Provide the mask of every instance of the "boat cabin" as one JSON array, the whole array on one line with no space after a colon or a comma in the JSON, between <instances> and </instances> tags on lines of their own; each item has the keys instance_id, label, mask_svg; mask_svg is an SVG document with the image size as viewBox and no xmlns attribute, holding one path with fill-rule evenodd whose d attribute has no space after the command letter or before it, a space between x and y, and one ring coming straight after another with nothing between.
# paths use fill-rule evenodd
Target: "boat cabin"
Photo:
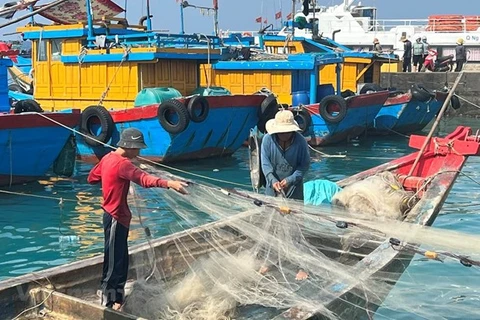
<instances>
[{"instance_id":1,"label":"boat cabin","mask_svg":"<svg viewBox=\"0 0 480 320\"><path fill-rule=\"evenodd\" d=\"M83 109L91 105L102 105L111 110L134 107L136 100L148 105L161 102L163 98L153 99L139 95L153 96L151 92L141 91L147 88L166 88L167 95L190 95L199 87L200 65L231 57L231 51L221 45L218 37L210 36L163 34L148 31L143 25L129 26L125 19L106 17L101 17L90 22L81 21L77 23L45 26L30 25L16 29L23 34L24 40L32 40L32 62L34 82L34 97L41 104L52 111L75 108ZM157 89L156 93L161 95L162 91Z\"/></svg>"},{"instance_id":2,"label":"boat cabin","mask_svg":"<svg viewBox=\"0 0 480 320\"><path fill-rule=\"evenodd\" d=\"M305 53L288 55L284 60L274 59L243 61L221 61L214 63L209 71L201 75L201 84L206 85L208 81L213 86L220 86L228 89L234 94L251 94L265 88L273 92L277 97L279 103L296 105L301 104L311 104L318 103L321 98L329 94L334 94L334 88L341 88L342 79L339 72L333 82L324 81L321 77L323 75L322 70L327 67L332 67L339 71L344 60L340 54L330 53ZM339 89L336 94L341 94Z\"/></svg>"}]
</instances>

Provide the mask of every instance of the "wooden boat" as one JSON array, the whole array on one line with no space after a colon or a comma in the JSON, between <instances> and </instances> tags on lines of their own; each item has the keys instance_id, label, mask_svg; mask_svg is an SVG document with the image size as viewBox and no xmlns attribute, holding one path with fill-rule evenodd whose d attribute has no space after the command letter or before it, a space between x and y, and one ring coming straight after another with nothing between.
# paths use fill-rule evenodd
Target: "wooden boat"
<instances>
[{"instance_id":1,"label":"wooden boat","mask_svg":"<svg viewBox=\"0 0 480 320\"><path fill-rule=\"evenodd\" d=\"M468 157L480 155L480 139L478 135L473 136L470 127L460 127L444 138L434 138L427 142L426 137L412 135L410 141L410 147L420 149L425 145L424 153L416 152L357 174L337 183L344 187L383 171L389 171L395 174L405 189L417 192L418 200L405 217L406 222L423 226L429 226L433 223ZM117 312L100 306L96 295L102 268L102 255L88 259L0 282L0 303L3 307L0 311L0 318L8 319L32 307L41 301L41 307L31 310L43 310L50 318L87 319L136 319L135 315ZM241 230L232 230L231 221L242 218L241 214L232 217L157 239L151 242L155 252L157 267L163 271L167 280L183 274L189 270L188 264L214 250L208 236L215 232L222 232L222 244L234 248L240 243L245 243L246 239ZM372 242L358 251L354 250L344 255L342 261L356 269L359 279L367 279L380 273L392 275L389 281L394 283L407 267L415 252L419 252L418 245L398 242L392 237L382 242ZM365 302L360 298L351 294L355 288L331 278L312 298L342 318L356 319L368 312L374 312L380 305ZM134 261L148 261L148 254L151 249L148 244L134 246L130 252L131 262L130 277L134 279L137 270L149 270L149 266L138 264ZM298 308L293 308L286 310L279 310L274 319L321 319L322 315ZM252 208L258 208L258 200L239 191L232 191L232 193L250 200ZM338 253L330 251L324 253L333 259L340 257ZM276 208L274 204L260 201L261 205ZM311 239L312 243L322 239L322 234ZM338 224L334 217L329 223ZM184 254L183 249L188 250L189 254ZM338 228L340 233L345 229ZM177 247L175 243L183 243ZM470 263L466 260L461 263ZM340 241L336 245L341 246Z\"/></svg>"}]
</instances>

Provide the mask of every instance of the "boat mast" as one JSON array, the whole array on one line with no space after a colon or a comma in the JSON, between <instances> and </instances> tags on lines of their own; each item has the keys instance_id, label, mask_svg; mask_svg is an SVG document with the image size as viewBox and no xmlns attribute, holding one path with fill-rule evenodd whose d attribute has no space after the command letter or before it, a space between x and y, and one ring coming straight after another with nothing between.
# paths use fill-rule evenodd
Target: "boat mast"
<instances>
[{"instance_id":1,"label":"boat mast","mask_svg":"<svg viewBox=\"0 0 480 320\"><path fill-rule=\"evenodd\" d=\"M147 0L146 4L147 18L147 31L151 31L152 29L152 23L150 13L150 0Z\"/></svg>"},{"instance_id":2,"label":"boat mast","mask_svg":"<svg viewBox=\"0 0 480 320\"><path fill-rule=\"evenodd\" d=\"M91 0L86 0L86 9L87 17L88 31L89 45L92 41L93 35L94 35L93 28L93 14L92 9Z\"/></svg>"},{"instance_id":3,"label":"boat mast","mask_svg":"<svg viewBox=\"0 0 480 320\"><path fill-rule=\"evenodd\" d=\"M294 36L295 32L295 28L294 21L295 13L296 7L295 9L296 1L297 0L292 0L292 39Z\"/></svg>"},{"instance_id":4,"label":"boat mast","mask_svg":"<svg viewBox=\"0 0 480 320\"><path fill-rule=\"evenodd\" d=\"M218 0L213 0L214 19L214 30L215 36L219 37L218 20Z\"/></svg>"}]
</instances>

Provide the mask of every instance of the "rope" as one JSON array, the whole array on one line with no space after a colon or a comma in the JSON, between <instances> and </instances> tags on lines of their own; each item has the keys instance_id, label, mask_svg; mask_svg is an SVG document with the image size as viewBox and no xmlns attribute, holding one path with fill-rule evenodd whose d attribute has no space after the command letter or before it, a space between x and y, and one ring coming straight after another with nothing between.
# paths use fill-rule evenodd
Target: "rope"
<instances>
[{"instance_id":1,"label":"rope","mask_svg":"<svg viewBox=\"0 0 480 320\"><path fill-rule=\"evenodd\" d=\"M480 109L480 106L464 98L457 94L455 94L458 98L477 108Z\"/></svg>"},{"instance_id":2,"label":"rope","mask_svg":"<svg viewBox=\"0 0 480 320\"><path fill-rule=\"evenodd\" d=\"M250 185L243 184L225 180L210 177L194 173L184 170L173 167L147 159L138 155L137 158L141 160L156 166L160 166L165 168L171 170L178 172L205 179L213 181L218 182L239 186L245 188L249 188ZM72 132L82 136L85 138L92 140L104 146L112 149L117 151L117 148L105 143L85 134L67 126L41 113L34 112L34 113Z\"/></svg>"},{"instance_id":3,"label":"rope","mask_svg":"<svg viewBox=\"0 0 480 320\"><path fill-rule=\"evenodd\" d=\"M121 60L112 77L107 87L103 93L98 103L99 106L103 105L103 102L107 95L114 80L124 61L126 61L131 50L130 48L126 47L124 47L124 53Z\"/></svg>"},{"instance_id":4,"label":"rope","mask_svg":"<svg viewBox=\"0 0 480 320\"><path fill-rule=\"evenodd\" d=\"M345 155L332 155L324 153L318 150L317 150L308 144L308 147L315 152L321 155L326 158L344 158L347 156Z\"/></svg>"}]
</instances>

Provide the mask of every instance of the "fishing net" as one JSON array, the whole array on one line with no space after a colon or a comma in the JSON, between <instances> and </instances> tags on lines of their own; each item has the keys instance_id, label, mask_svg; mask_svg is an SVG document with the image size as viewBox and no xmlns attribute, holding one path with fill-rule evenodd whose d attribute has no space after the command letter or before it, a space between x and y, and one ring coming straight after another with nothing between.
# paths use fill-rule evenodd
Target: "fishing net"
<instances>
[{"instance_id":1,"label":"fishing net","mask_svg":"<svg viewBox=\"0 0 480 320\"><path fill-rule=\"evenodd\" d=\"M451 231L425 227L403 221L413 213L412 208L419 200L415 194L403 190L392 174L384 173L343 188L334 198L335 205L310 206L294 200L267 197L248 191L229 190L201 183L190 182L187 196L161 189L146 189L136 186L132 187L132 207L139 215L142 225L147 226L149 221L141 218L147 213L149 202L161 199L191 228L159 239L149 239L150 247L132 256L132 267L136 272L136 279L129 291L122 311L150 319L306 319L314 315L319 319L396 319L399 315L411 319L448 319L450 315L461 314L463 319L480 318L478 303L480 285L477 280L479 273L477 265L479 237ZM413 258L413 264L426 268L423 280L404 271ZM170 178L176 177L148 166L150 173ZM443 274L434 271L440 260L445 267ZM459 262L467 266L471 264L473 268L463 268ZM308 275L307 279L299 280L300 275ZM420 284L426 279L428 286Z\"/></svg>"}]
</instances>

